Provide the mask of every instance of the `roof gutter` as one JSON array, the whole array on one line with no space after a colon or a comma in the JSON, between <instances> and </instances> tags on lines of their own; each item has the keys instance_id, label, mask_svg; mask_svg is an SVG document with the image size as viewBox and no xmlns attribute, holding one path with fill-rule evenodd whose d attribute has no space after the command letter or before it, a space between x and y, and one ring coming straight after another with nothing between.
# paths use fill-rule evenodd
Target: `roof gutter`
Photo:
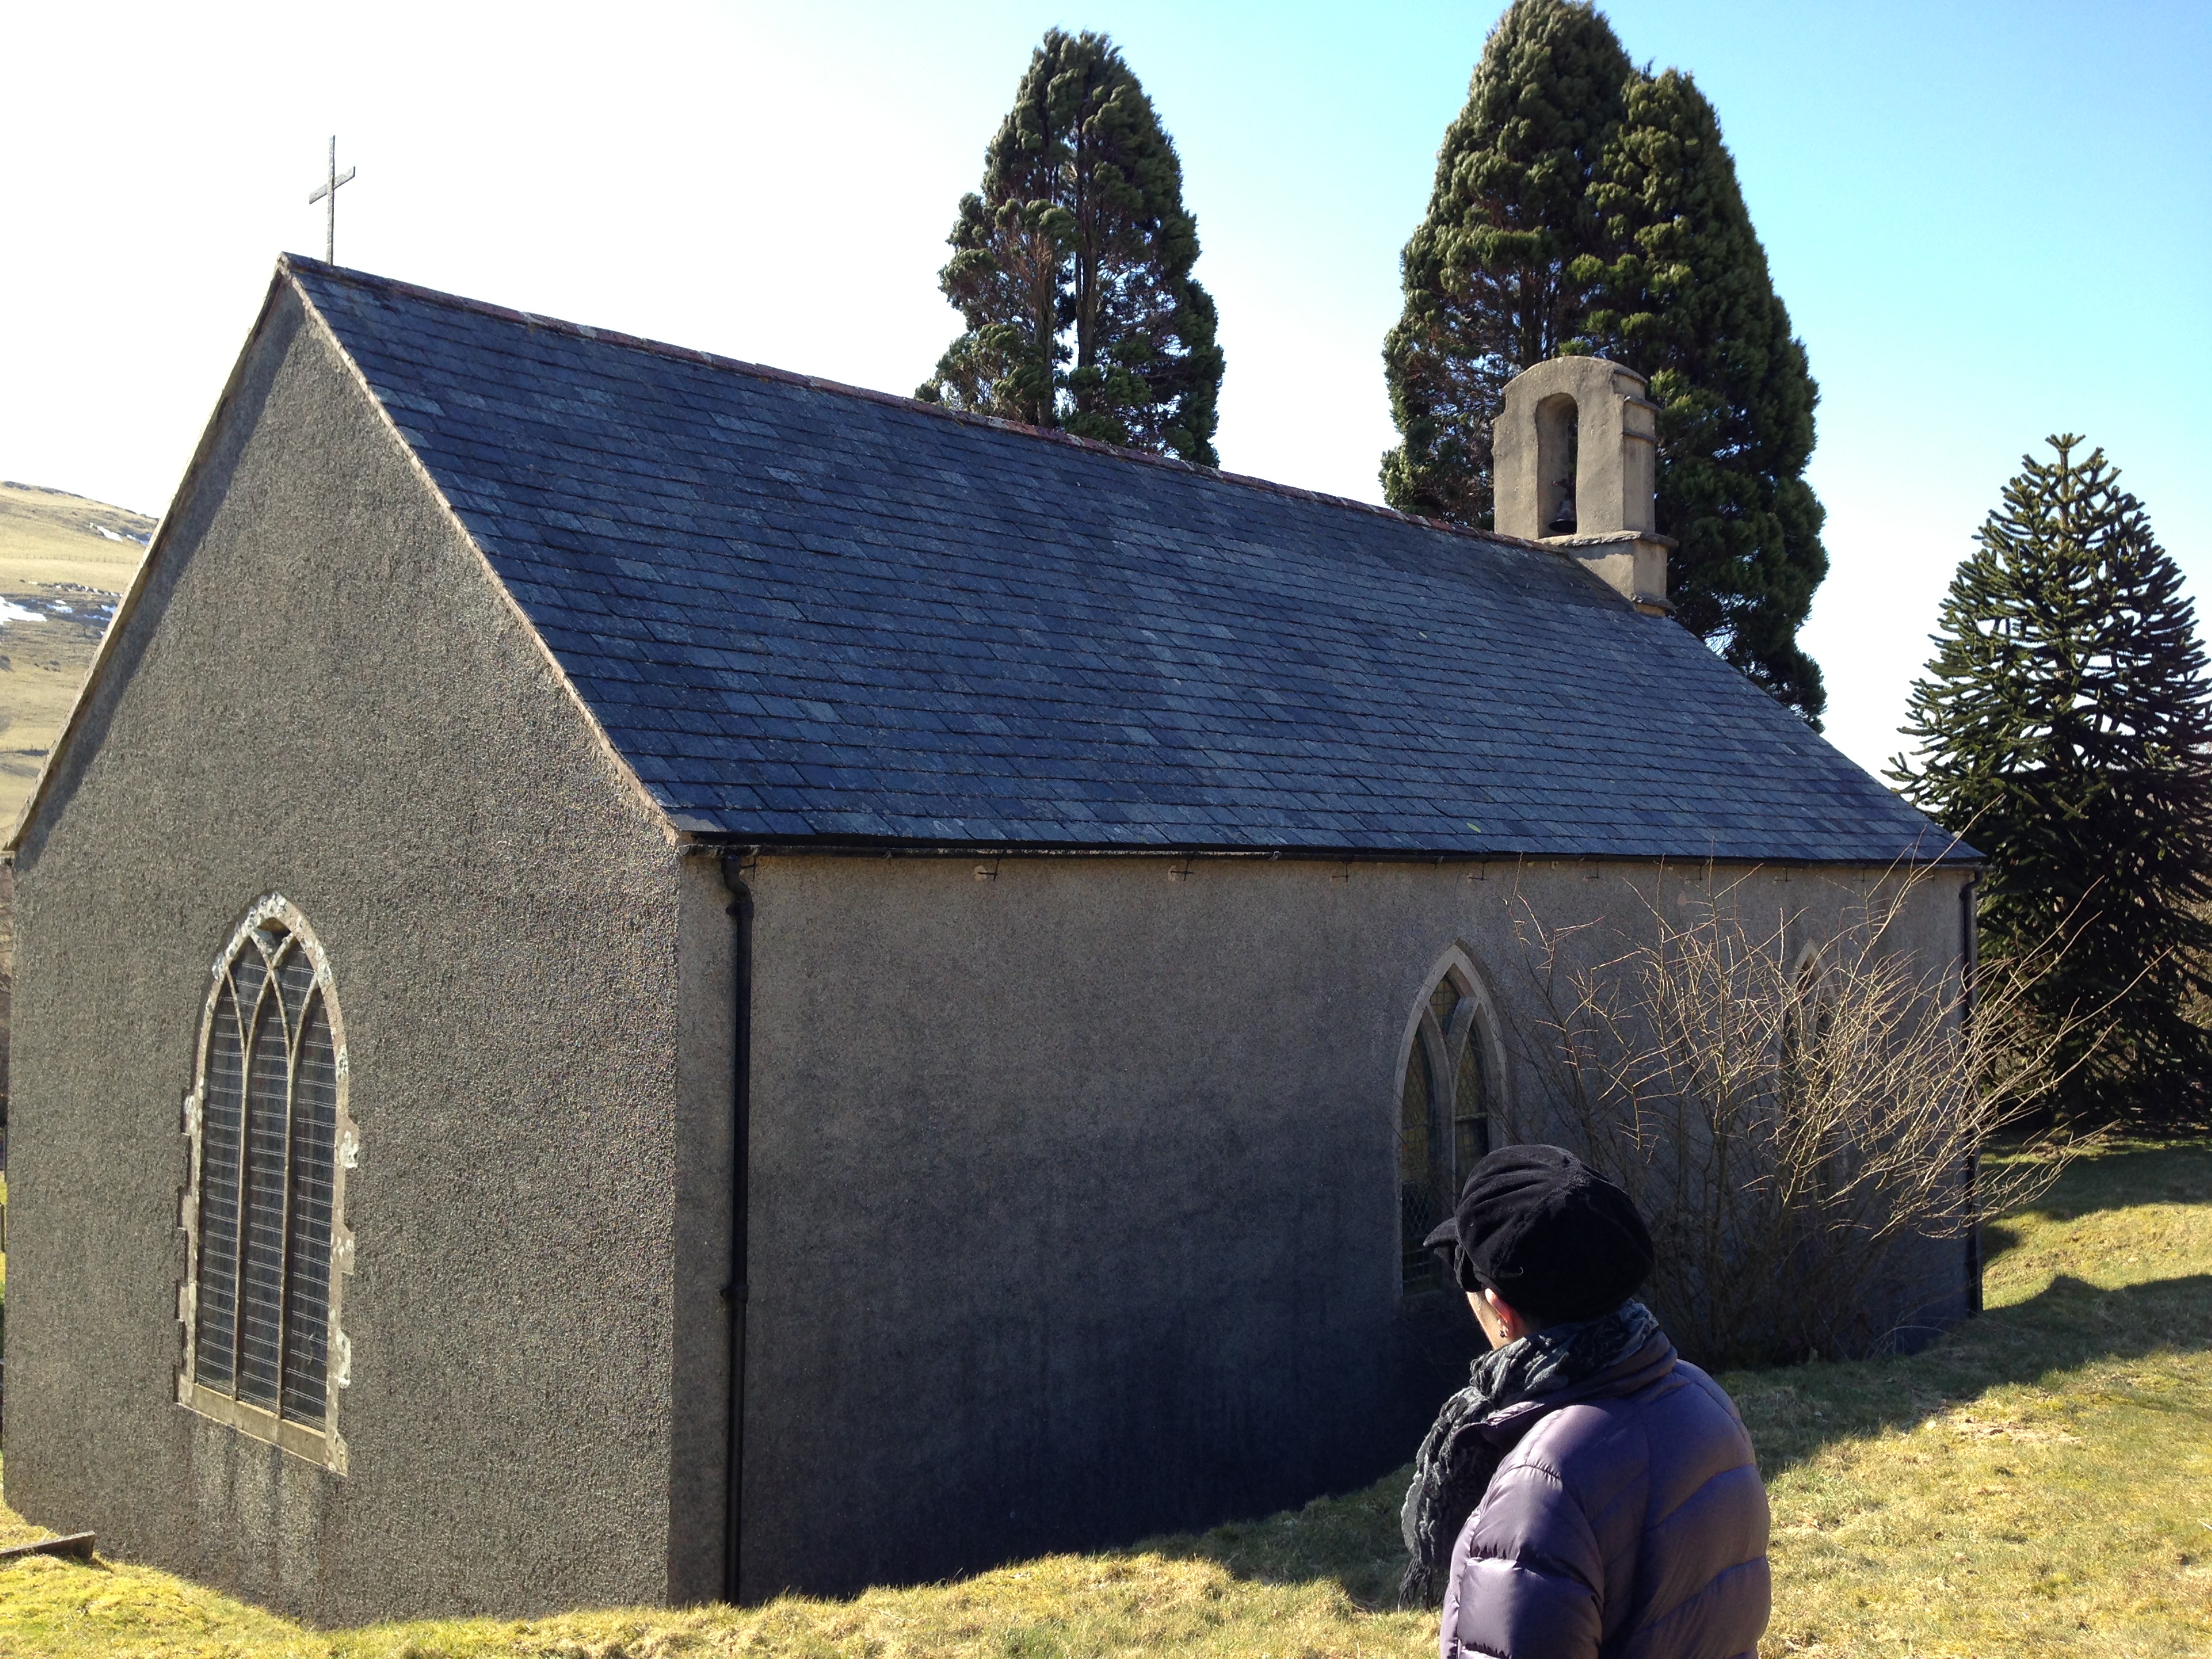
<instances>
[{"instance_id":1,"label":"roof gutter","mask_svg":"<svg viewBox=\"0 0 2212 1659\"><path fill-rule=\"evenodd\" d=\"M1509 864L1517 866L1611 864L1647 866L1656 863L1703 867L1821 869L1885 867L1978 869L1985 862L1981 854L1954 841L1936 856L1899 855L1891 859L1815 859L1677 854L1612 854L1558 849L1352 848L1309 846L1272 848L1167 843L1132 846L1041 842L924 841L858 837L771 837L690 830L678 840L678 853L700 856L741 851L750 857L799 856L890 859L897 858L1123 858L1395 864Z\"/></svg>"}]
</instances>

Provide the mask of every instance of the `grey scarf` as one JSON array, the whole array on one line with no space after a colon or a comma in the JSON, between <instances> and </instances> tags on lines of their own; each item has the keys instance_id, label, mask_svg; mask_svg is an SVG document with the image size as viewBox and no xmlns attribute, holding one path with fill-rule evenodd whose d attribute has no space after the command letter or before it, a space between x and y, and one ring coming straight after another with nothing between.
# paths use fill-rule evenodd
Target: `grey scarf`
<instances>
[{"instance_id":1,"label":"grey scarf","mask_svg":"<svg viewBox=\"0 0 2212 1659\"><path fill-rule=\"evenodd\" d=\"M1471 1366L1469 1384L1446 1401L1417 1453L1414 1474L1401 1510L1401 1532L1411 1559L1400 1583L1401 1607L1440 1606L1449 1555L1462 1528L1481 1499L1504 1454L1479 1431L1483 1422L1510 1405L1566 1389L1606 1370L1644 1345L1660 1327L1642 1303L1632 1300L1595 1319L1552 1326L1479 1357Z\"/></svg>"}]
</instances>

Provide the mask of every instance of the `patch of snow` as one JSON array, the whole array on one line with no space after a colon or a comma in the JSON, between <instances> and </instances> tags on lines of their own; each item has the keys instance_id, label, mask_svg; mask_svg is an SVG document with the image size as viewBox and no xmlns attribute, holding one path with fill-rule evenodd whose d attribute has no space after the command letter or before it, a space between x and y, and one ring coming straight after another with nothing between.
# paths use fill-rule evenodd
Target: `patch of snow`
<instances>
[{"instance_id":1,"label":"patch of snow","mask_svg":"<svg viewBox=\"0 0 2212 1659\"><path fill-rule=\"evenodd\" d=\"M44 613L19 605L10 600L0 599L0 625L9 622L29 621L43 622L48 618Z\"/></svg>"},{"instance_id":2,"label":"patch of snow","mask_svg":"<svg viewBox=\"0 0 2212 1659\"><path fill-rule=\"evenodd\" d=\"M95 521L89 523L88 527L102 538L110 541L143 546L147 545L150 540L150 534L136 534L118 532Z\"/></svg>"}]
</instances>

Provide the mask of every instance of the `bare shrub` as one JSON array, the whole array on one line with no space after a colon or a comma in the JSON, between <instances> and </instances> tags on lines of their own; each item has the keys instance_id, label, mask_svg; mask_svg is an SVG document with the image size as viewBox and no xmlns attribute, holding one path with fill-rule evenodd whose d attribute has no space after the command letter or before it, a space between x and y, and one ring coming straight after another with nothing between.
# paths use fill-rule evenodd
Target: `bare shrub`
<instances>
[{"instance_id":1,"label":"bare shrub","mask_svg":"<svg viewBox=\"0 0 2212 1659\"><path fill-rule=\"evenodd\" d=\"M1667 885L1633 929L1547 929L1522 900L1516 918L1543 1017L1522 1038L1572 1149L1630 1192L1651 1225L1659 1261L1645 1295L1691 1358L1722 1365L1874 1352L1959 1282L1931 1283L1928 1240L1962 1241L1983 1213L2032 1200L2057 1175L2075 1145L2047 1133L2020 1144L2030 1155L1984 1167L1979 1156L1996 1134L2019 1125L2057 1083L2051 1061L2063 1037L2027 1018L2036 968L2013 962L1965 979L1954 961L1924 962L1903 942L1903 918L1926 872L1901 869L1846 905L1842 924L1809 963L1788 955L1798 926L1786 915L1755 926L1745 917L1741 883L1686 883L1687 918L1669 915Z\"/></svg>"}]
</instances>

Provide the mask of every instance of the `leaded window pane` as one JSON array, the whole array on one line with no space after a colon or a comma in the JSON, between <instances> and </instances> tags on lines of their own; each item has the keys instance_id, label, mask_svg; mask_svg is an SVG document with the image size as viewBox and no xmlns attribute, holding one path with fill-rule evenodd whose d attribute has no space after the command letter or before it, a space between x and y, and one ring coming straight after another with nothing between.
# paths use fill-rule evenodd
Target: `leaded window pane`
<instances>
[{"instance_id":1,"label":"leaded window pane","mask_svg":"<svg viewBox=\"0 0 2212 1659\"><path fill-rule=\"evenodd\" d=\"M339 1138L343 1127L342 1032L311 940L272 920L242 932L221 969L210 1002L198 1109L191 1341L188 1402L212 1391L277 1418L276 1433L245 1417L226 1419L300 1451L293 1428L326 1431L335 1297L333 1243L339 1229ZM332 1468L343 1469L343 1444L327 1441ZM289 908L273 898L257 908L257 916Z\"/></svg>"},{"instance_id":2,"label":"leaded window pane","mask_svg":"<svg viewBox=\"0 0 2212 1659\"><path fill-rule=\"evenodd\" d=\"M238 1397L274 1410L280 1384L289 1127L289 1059L284 1024L276 998L264 993L255 1016L247 1079L245 1200L241 1231Z\"/></svg>"},{"instance_id":3,"label":"leaded window pane","mask_svg":"<svg viewBox=\"0 0 2212 1659\"><path fill-rule=\"evenodd\" d=\"M1430 1011L1436 1023L1439 1037L1449 1038L1454 1018L1462 1000L1458 988L1450 978L1446 977L1434 988L1430 999Z\"/></svg>"},{"instance_id":4,"label":"leaded window pane","mask_svg":"<svg viewBox=\"0 0 2212 1659\"><path fill-rule=\"evenodd\" d=\"M1461 1055L1455 1079L1453 1116L1455 1185L1463 1186L1474 1168L1490 1151L1489 1117L1478 1036L1471 1030Z\"/></svg>"},{"instance_id":5,"label":"leaded window pane","mask_svg":"<svg viewBox=\"0 0 2212 1659\"><path fill-rule=\"evenodd\" d=\"M319 1002L307 1006L292 1080L290 1223L287 1238L283 1358L283 1415L303 1422L319 1423L325 1415L330 1256L337 1081L335 1058L326 1019Z\"/></svg>"},{"instance_id":6,"label":"leaded window pane","mask_svg":"<svg viewBox=\"0 0 2212 1659\"><path fill-rule=\"evenodd\" d=\"M276 974L281 988L284 1019L289 1033L296 1034L301 1028L305 1002L313 988L314 974L313 961L295 939L282 936L272 943L271 960L276 963Z\"/></svg>"},{"instance_id":7,"label":"leaded window pane","mask_svg":"<svg viewBox=\"0 0 2212 1659\"><path fill-rule=\"evenodd\" d=\"M1424 1045L1418 1034L1408 1060L1401 1091L1401 1156L1402 1284L1407 1291L1432 1287L1437 1277L1435 1257L1421 1243L1443 1218L1438 1208L1433 1140L1432 1090L1430 1068Z\"/></svg>"},{"instance_id":8,"label":"leaded window pane","mask_svg":"<svg viewBox=\"0 0 2212 1659\"><path fill-rule=\"evenodd\" d=\"M196 1317L196 1375L208 1386L227 1389L233 1377L236 1321L236 1279L244 1085L243 1051L235 1000L227 982L217 990L210 1039L207 1073L202 1096L201 1195L198 1225L200 1258Z\"/></svg>"}]
</instances>

